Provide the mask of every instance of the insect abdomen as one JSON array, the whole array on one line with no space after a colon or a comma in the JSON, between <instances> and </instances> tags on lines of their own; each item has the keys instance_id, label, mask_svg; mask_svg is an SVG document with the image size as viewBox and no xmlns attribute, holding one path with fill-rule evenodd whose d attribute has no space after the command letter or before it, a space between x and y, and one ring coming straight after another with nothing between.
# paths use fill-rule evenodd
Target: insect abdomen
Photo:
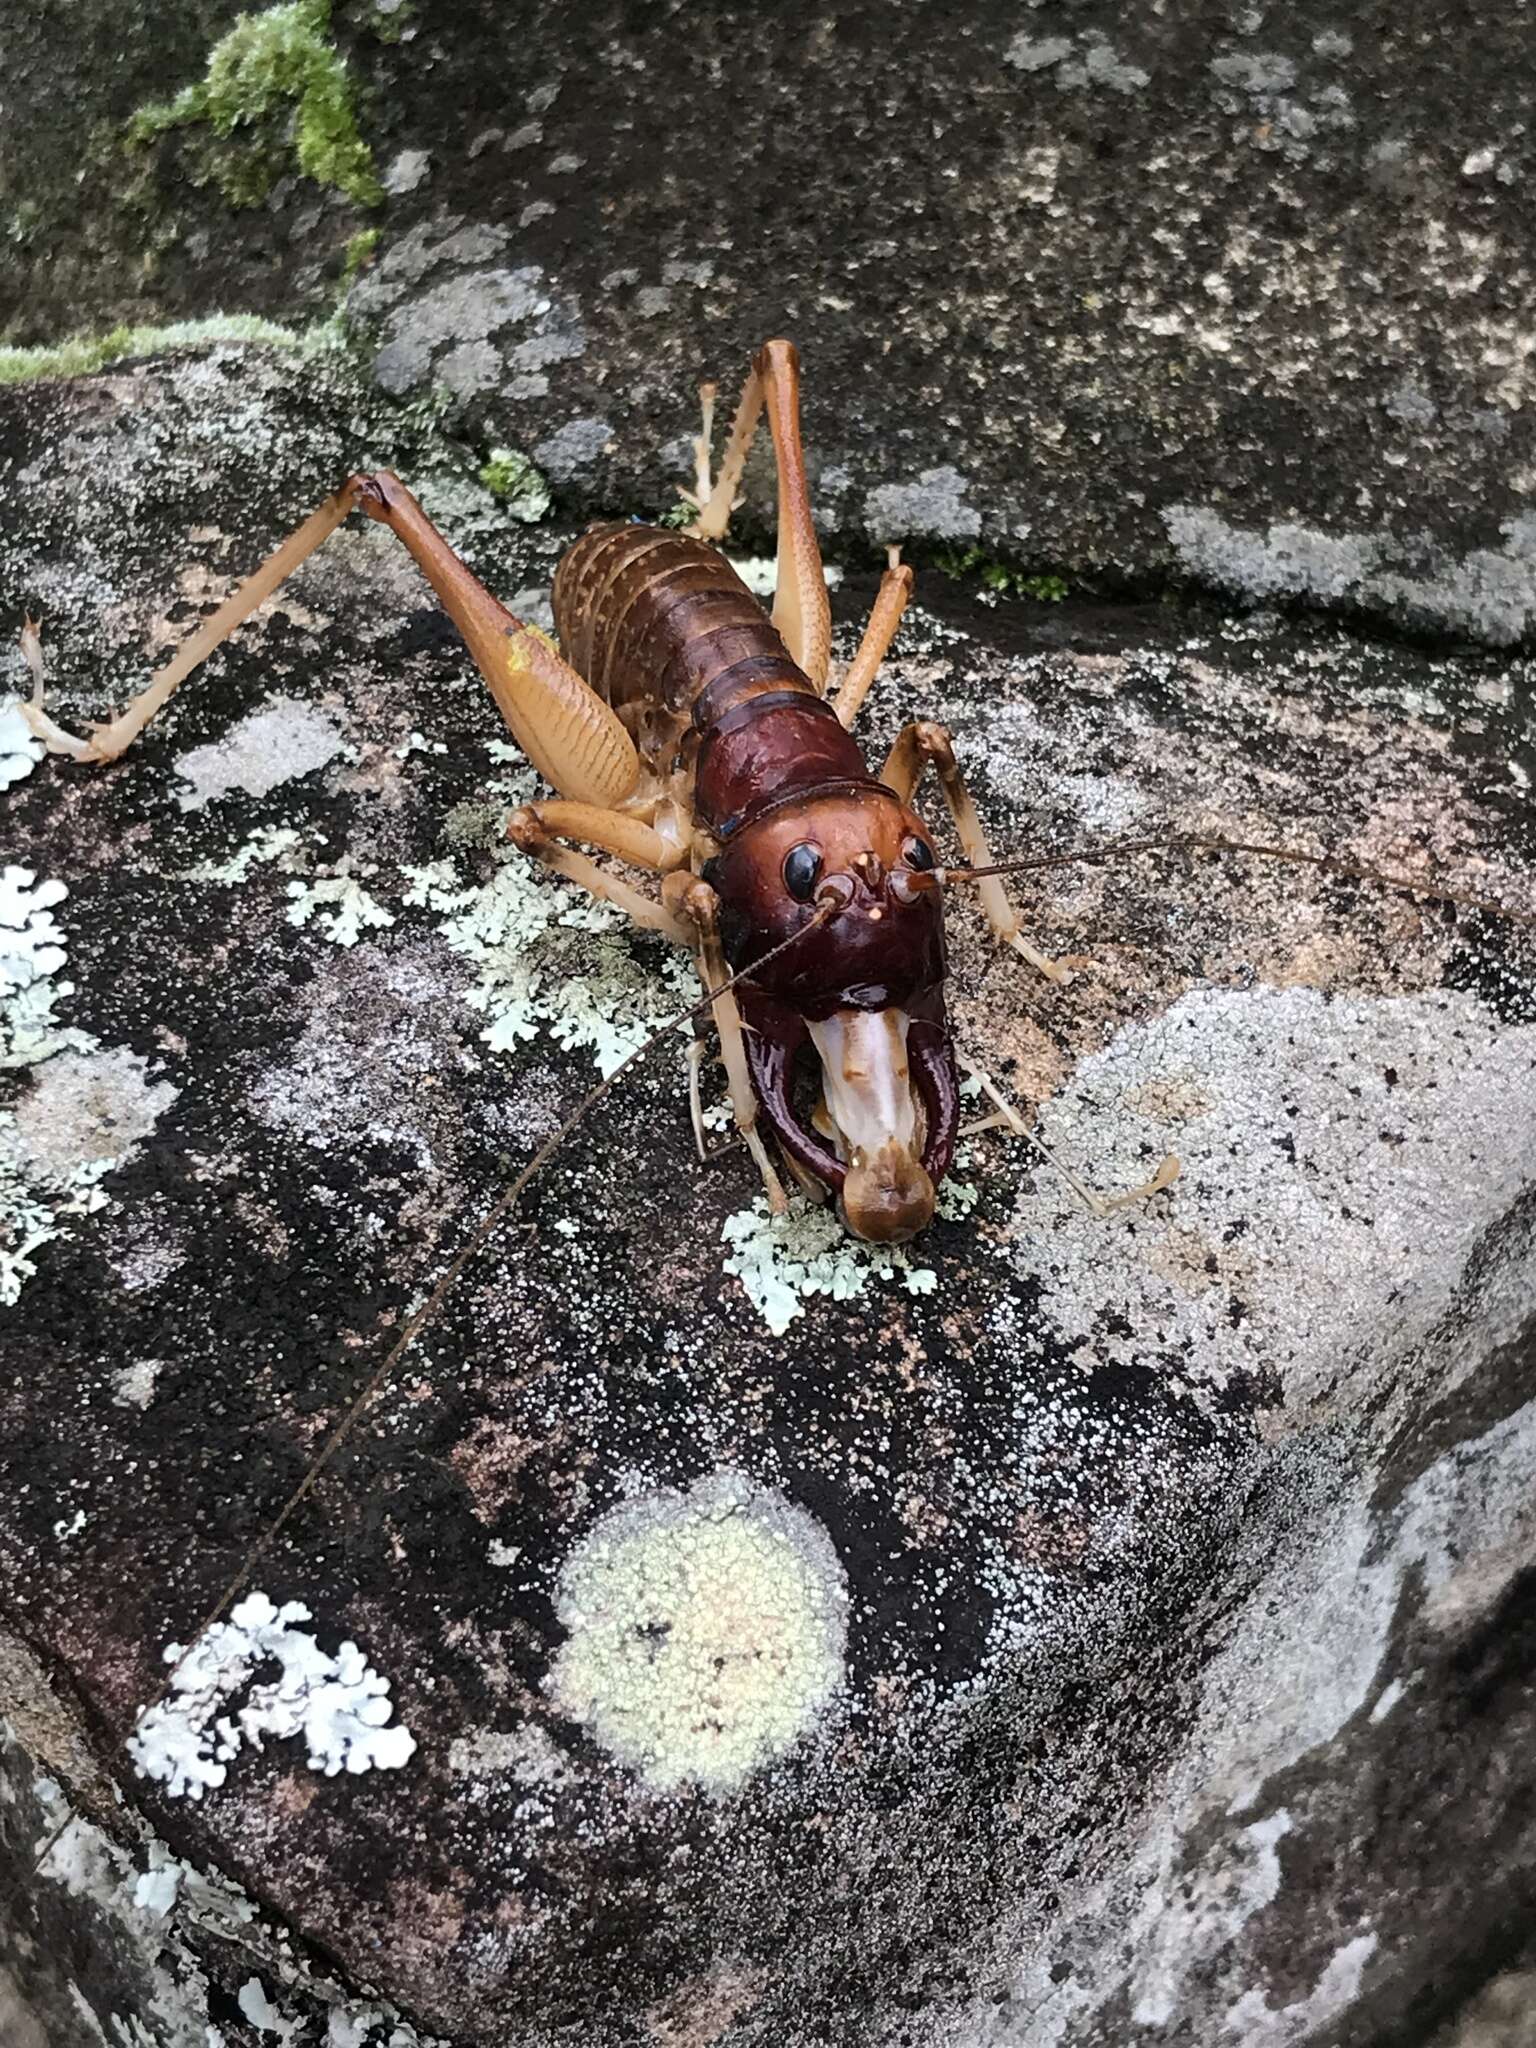
<instances>
[{"instance_id":1,"label":"insect abdomen","mask_svg":"<svg viewBox=\"0 0 1536 2048\"><path fill-rule=\"evenodd\" d=\"M732 671L739 672L747 692L796 690L816 694L806 675L794 664L772 622L725 557L708 544L668 529L626 523L591 529L565 554L555 577L552 608L566 660L617 709L650 703L687 718L705 690Z\"/></svg>"}]
</instances>

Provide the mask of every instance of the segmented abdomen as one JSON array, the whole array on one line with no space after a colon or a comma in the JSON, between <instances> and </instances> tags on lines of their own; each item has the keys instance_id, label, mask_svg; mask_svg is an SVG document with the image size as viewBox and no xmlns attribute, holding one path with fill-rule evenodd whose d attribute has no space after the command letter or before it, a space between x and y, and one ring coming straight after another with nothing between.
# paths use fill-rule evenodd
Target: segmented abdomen
<instances>
[{"instance_id":1,"label":"segmented abdomen","mask_svg":"<svg viewBox=\"0 0 1536 2048\"><path fill-rule=\"evenodd\" d=\"M625 524L594 528L581 537L562 559L554 581L553 610L562 650L573 667L618 710L650 704L687 719L703 691L735 670L750 695L766 689L815 691L792 661L769 617L724 556L704 542L665 528Z\"/></svg>"}]
</instances>

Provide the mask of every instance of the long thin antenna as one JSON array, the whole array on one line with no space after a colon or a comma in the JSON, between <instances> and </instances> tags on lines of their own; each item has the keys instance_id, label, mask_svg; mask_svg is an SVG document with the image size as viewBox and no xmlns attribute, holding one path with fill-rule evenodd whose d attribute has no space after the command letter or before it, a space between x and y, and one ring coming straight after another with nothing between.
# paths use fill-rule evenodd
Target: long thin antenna
<instances>
[{"instance_id":1,"label":"long thin antenna","mask_svg":"<svg viewBox=\"0 0 1536 2048\"><path fill-rule=\"evenodd\" d=\"M1197 851L1246 854L1310 867L1353 879L1372 881L1438 901L1505 918L1524 926L1536 929L1536 914L1461 892L1438 889L1412 879L1327 855L1310 854L1294 849L1203 835L1174 835L1110 842L1100 847L975 867L947 867L931 871L940 885L984 879L989 876L1041 870L1088 862L1101 862L1144 851Z\"/></svg>"},{"instance_id":2,"label":"long thin antenna","mask_svg":"<svg viewBox=\"0 0 1536 2048\"><path fill-rule=\"evenodd\" d=\"M794 933L702 996L698 1002L664 1022L586 1094L553 1135L544 1142L493 1203L312 1458L296 1485L251 1545L238 1568L188 1639L187 1647L148 1702L137 1709L132 1726L165 1701L202 1638L229 1610L280 1533L314 1488L326 1468L392 1378L403 1356L435 1319L453 1285L492 1236L532 1182L597 1105L630 1069L636 1067L665 1036L699 1016L720 998L825 922L838 906L825 900ZM46 1838L31 1861L31 1872L37 1872L74 1820L71 1814ZM132 1729L120 1725L115 1732L123 1739Z\"/></svg>"}]
</instances>

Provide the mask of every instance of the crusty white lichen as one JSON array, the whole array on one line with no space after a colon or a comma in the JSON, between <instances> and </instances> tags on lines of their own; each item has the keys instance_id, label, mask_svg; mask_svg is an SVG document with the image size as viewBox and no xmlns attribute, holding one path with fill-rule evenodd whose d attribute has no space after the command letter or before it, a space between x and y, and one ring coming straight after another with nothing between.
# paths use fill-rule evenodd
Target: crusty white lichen
<instances>
[{"instance_id":1,"label":"crusty white lichen","mask_svg":"<svg viewBox=\"0 0 1536 2048\"><path fill-rule=\"evenodd\" d=\"M262 1972L254 1981L275 2010L293 2008L290 2039L325 2048L447 2048L434 2037L421 2035L383 1999L352 1996L295 1951L286 1931L266 1924L250 1897L224 1875L201 1871L142 1830L132 1852L91 1821L71 1811L59 1782L43 1775L31 1783L41 1816L36 1880L70 1895L72 1917L99 1953L113 1955L109 1995L132 2013L95 2006L74 1986L82 2042L109 2041L124 2048L158 2048L162 2042L217 2048L226 2039L213 2014L224 2006L199 1959L211 1941L220 1951L238 1951ZM260 2009L253 1996L242 2010ZM0 1720L0 1740L9 1732Z\"/></svg>"},{"instance_id":2,"label":"crusty white lichen","mask_svg":"<svg viewBox=\"0 0 1536 2048\"><path fill-rule=\"evenodd\" d=\"M1534 1176L1527 1127L1508 1108L1528 1093L1536 1027L1503 1023L1473 995L1445 990L1391 998L1330 997L1308 987L1201 988L1186 992L1160 1017L1125 1027L1040 1108L1041 1136L1068 1158L1093 1161L1101 1182L1135 1181L1164 1150L1179 1153L1184 1172L1166 1202L1109 1227L1078 1211L1056 1181L1040 1175L1020 1198L1017 1265L1040 1283L1039 1312L1065 1342L1123 1362L1145 1361L1149 1330L1189 1386L1220 1390L1235 1370L1285 1370L1291 1400L1337 1398L1338 1377L1353 1361L1420 1342L1447 1310L1489 1214L1511 1207Z\"/></svg>"},{"instance_id":3,"label":"crusty white lichen","mask_svg":"<svg viewBox=\"0 0 1536 2048\"><path fill-rule=\"evenodd\" d=\"M191 1647L171 1643L162 1654L171 1671L168 1697L141 1711L128 1747L139 1774L164 1783L170 1795L196 1798L225 1782L228 1764L246 1747L261 1749L267 1739L302 1737L309 1765L329 1775L404 1766L417 1744L403 1724L390 1725L389 1681L377 1673L354 1642L344 1641L332 1656L300 1625L312 1618L299 1601L277 1606L257 1591L245 1597ZM275 1663L280 1673L274 1680L252 1684L259 1669ZM231 1713L234 1700L243 1695L245 1703Z\"/></svg>"},{"instance_id":4,"label":"crusty white lichen","mask_svg":"<svg viewBox=\"0 0 1536 2048\"><path fill-rule=\"evenodd\" d=\"M313 772L351 751L337 720L324 709L297 698L274 696L240 719L215 741L192 749L176 757L175 770L190 787L178 794L180 809L193 812L233 792L259 796L288 781Z\"/></svg>"},{"instance_id":5,"label":"crusty white lichen","mask_svg":"<svg viewBox=\"0 0 1536 2048\"><path fill-rule=\"evenodd\" d=\"M801 1740L829 1710L843 1678L847 1596L843 1570L827 1533L804 1510L738 1472L722 1471L682 1491L662 1490L631 1502L605 1516L572 1553L560 1577L557 1612L568 1635L548 1675L554 1701L655 1791L694 1785L714 1794L728 1792Z\"/></svg>"},{"instance_id":6,"label":"crusty white lichen","mask_svg":"<svg viewBox=\"0 0 1536 2048\"><path fill-rule=\"evenodd\" d=\"M36 1274L35 1254L45 1244L63 1234L71 1219L89 1214L107 1205L108 1197L97 1184L115 1162L107 1158L58 1178L28 1172L16 1138L14 1116L0 1113L0 1305L14 1305L25 1283Z\"/></svg>"},{"instance_id":7,"label":"crusty white lichen","mask_svg":"<svg viewBox=\"0 0 1536 2048\"><path fill-rule=\"evenodd\" d=\"M1293 522L1275 522L1263 531L1235 526L1210 508L1185 504L1170 506L1160 516L1184 567L1202 580L1258 601L1276 595L1358 604L1421 617L1497 646L1512 646L1526 634L1536 613L1536 514L1522 513L1502 524L1503 546L1474 549L1461 556L1419 540L1409 542L1384 531L1332 533Z\"/></svg>"},{"instance_id":8,"label":"crusty white lichen","mask_svg":"<svg viewBox=\"0 0 1536 2048\"><path fill-rule=\"evenodd\" d=\"M938 1284L935 1269L917 1262L905 1246L873 1244L849 1235L832 1203L816 1204L796 1192L786 1212L773 1216L764 1195L724 1220L720 1236L732 1249L723 1269L739 1279L747 1296L775 1336L782 1335L804 1312L805 1301L817 1295L841 1302L862 1296L871 1281L898 1278L909 1293L930 1294ZM976 1184L950 1176L939 1188L937 1213L947 1220L962 1220L979 1198Z\"/></svg>"}]
</instances>

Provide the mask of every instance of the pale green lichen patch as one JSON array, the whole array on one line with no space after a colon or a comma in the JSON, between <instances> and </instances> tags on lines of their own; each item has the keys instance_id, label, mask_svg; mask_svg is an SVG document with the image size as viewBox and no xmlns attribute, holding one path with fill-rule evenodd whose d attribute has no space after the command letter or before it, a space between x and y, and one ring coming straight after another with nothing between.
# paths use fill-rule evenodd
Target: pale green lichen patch
<instances>
[{"instance_id":1,"label":"pale green lichen patch","mask_svg":"<svg viewBox=\"0 0 1536 2048\"><path fill-rule=\"evenodd\" d=\"M670 954L653 973L636 957L633 938L618 912L570 884L552 879L498 835L509 807L530 797L537 784L528 769L493 786L492 802L449 820L450 857L404 870L410 884L403 901L444 913L438 930L451 948L474 966L477 978L465 999L487 1018L482 1041L503 1052L546 1033L565 1048L590 1050L602 1074L610 1074L658 1026L695 1001L702 992L688 957ZM481 828L495 828L492 873L485 881L466 880L459 852L486 843ZM493 741L493 757L506 760L513 750Z\"/></svg>"},{"instance_id":2,"label":"pale green lichen patch","mask_svg":"<svg viewBox=\"0 0 1536 2048\"><path fill-rule=\"evenodd\" d=\"M231 855L223 861L203 863L189 871L187 879L235 886L245 881L256 865L274 862L288 864L300 842L300 834L294 827L260 827Z\"/></svg>"},{"instance_id":3,"label":"pale green lichen patch","mask_svg":"<svg viewBox=\"0 0 1536 2048\"><path fill-rule=\"evenodd\" d=\"M568 1635L549 1672L548 1687L555 1702L655 1791L670 1791L691 1785L717 1794L733 1791L757 1770L795 1745L825 1716L843 1682L847 1594L841 1563L826 1532L802 1509L737 1472L722 1471L682 1491L662 1490L620 1507L601 1520L574 1551L561 1574L557 1614Z\"/></svg>"},{"instance_id":4,"label":"pale green lichen patch","mask_svg":"<svg viewBox=\"0 0 1536 2048\"><path fill-rule=\"evenodd\" d=\"M383 195L369 146L359 133L352 83L344 60L330 41L331 0L292 0L289 4L242 16L210 53L205 78L183 89L174 100L142 107L129 124L129 141L144 144L174 129L206 130L211 138L190 156L193 181L215 183L232 206L262 203L290 160L300 173L365 205L381 204Z\"/></svg>"},{"instance_id":5,"label":"pale green lichen patch","mask_svg":"<svg viewBox=\"0 0 1536 2048\"><path fill-rule=\"evenodd\" d=\"M301 928L315 918L322 934L337 946L350 947L356 944L365 930L393 926L395 916L375 899L345 863L334 873L309 882L294 880L286 886L290 902L287 916L290 923ZM363 871L371 878L373 871L371 865Z\"/></svg>"},{"instance_id":6,"label":"pale green lichen patch","mask_svg":"<svg viewBox=\"0 0 1536 2048\"><path fill-rule=\"evenodd\" d=\"M102 334L77 336L55 344L33 347L0 347L0 385L47 381L89 374L115 362L181 348L203 347L221 341L253 342L292 350L308 345L314 337L254 315L219 315L207 318L155 326L118 326Z\"/></svg>"}]
</instances>

